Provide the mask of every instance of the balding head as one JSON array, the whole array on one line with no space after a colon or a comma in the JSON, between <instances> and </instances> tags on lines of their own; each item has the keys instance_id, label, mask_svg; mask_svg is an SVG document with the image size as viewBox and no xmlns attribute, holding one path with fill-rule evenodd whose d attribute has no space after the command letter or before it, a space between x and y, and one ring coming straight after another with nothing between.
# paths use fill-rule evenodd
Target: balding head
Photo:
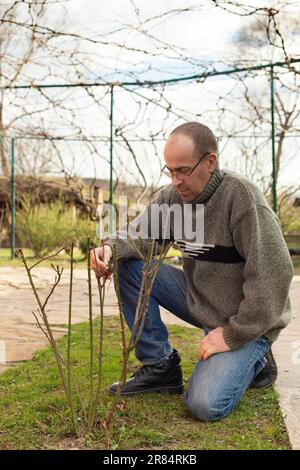
<instances>
[{"instance_id":1,"label":"balding head","mask_svg":"<svg viewBox=\"0 0 300 470\"><path fill-rule=\"evenodd\" d=\"M210 152L218 155L218 145L217 140L212 131L206 125L196 122L187 122L175 128L171 133L169 139L171 140L179 134L183 134L191 139L194 145L195 156L199 158L204 154Z\"/></svg>"},{"instance_id":2,"label":"balding head","mask_svg":"<svg viewBox=\"0 0 300 470\"><path fill-rule=\"evenodd\" d=\"M212 174L218 166L217 163L217 142L213 134L208 127L198 123L191 122L182 125L174 129L166 143L164 150L165 167L168 174L172 179L172 184L175 190L182 198L186 202L192 202L203 190L210 178Z\"/></svg>"}]
</instances>

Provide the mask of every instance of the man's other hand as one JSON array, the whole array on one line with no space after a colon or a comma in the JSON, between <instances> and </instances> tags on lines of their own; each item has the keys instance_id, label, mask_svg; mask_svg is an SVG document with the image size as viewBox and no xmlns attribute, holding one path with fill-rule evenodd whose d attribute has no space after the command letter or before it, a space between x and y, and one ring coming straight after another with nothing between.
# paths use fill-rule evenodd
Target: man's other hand
<instances>
[{"instance_id":1,"label":"man's other hand","mask_svg":"<svg viewBox=\"0 0 300 470\"><path fill-rule=\"evenodd\" d=\"M97 248L90 250L90 261L92 269L95 271L96 277L100 278L103 276L110 279L112 275L112 273L109 265L112 258L112 248L108 245L104 245Z\"/></svg>"},{"instance_id":2,"label":"man's other hand","mask_svg":"<svg viewBox=\"0 0 300 470\"><path fill-rule=\"evenodd\" d=\"M205 360L214 354L222 352L226 352L230 350L230 349L227 345L224 340L223 333L223 327L218 327L215 329L210 331L204 338L201 343L199 354L199 360Z\"/></svg>"}]
</instances>

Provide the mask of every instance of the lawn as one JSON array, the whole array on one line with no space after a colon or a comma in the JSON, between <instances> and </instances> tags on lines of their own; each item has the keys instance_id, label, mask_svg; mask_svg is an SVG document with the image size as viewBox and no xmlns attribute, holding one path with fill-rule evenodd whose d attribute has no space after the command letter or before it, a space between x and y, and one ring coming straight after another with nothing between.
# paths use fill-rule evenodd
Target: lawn
<instances>
[{"instance_id":1,"label":"lawn","mask_svg":"<svg viewBox=\"0 0 300 470\"><path fill-rule=\"evenodd\" d=\"M259 449L291 449L274 388L261 391L257 390L248 390L242 401L231 415L220 422L204 423L197 421L190 416L183 403L181 395L151 394L130 398L122 402L118 408L116 418L110 429L111 448L116 449ZM0 449L63 449L70 448L93 449L104 449L104 433L101 427L85 440L75 438L72 432L70 417L51 351L44 350L37 353L33 359L16 368L10 369L0 376ZM117 317L105 317L104 367L104 384L101 404L99 411L102 417L112 399L105 393L106 385L118 379L121 357ZM88 400L89 329L85 323L73 326L72 340L73 354L72 358L80 384L80 389L84 399ZM173 347L181 352L185 382L189 376L196 358L199 342L199 330L175 326L169 327ZM61 352L66 348L66 337L59 341ZM131 370L138 365L133 357L130 364Z\"/></svg>"},{"instance_id":2,"label":"lawn","mask_svg":"<svg viewBox=\"0 0 300 470\"><path fill-rule=\"evenodd\" d=\"M11 256L10 249L6 248L0 248L0 267L8 266L15 267L23 267L22 261L18 258L12 259L9 257ZM43 267L50 267L52 263L58 264L62 267L66 268L70 267L70 259L68 255L64 253L60 253L57 257L47 260L45 260L42 264ZM81 268L86 268L87 263L83 255L79 249L75 248L74 253L74 260L76 267ZM30 264L34 264L39 259L33 257L32 250L24 248L23 251ZM294 266L295 274L300 275L300 256L293 256L292 259ZM181 255L179 250L174 249L176 248L171 248L168 253L168 257L176 257L180 258ZM164 261L168 263L173 263L172 258L168 258Z\"/></svg>"},{"instance_id":3,"label":"lawn","mask_svg":"<svg viewBox=\"0 0 300 470\"><path fill-rule=\"evenodd\" d=\"M0 267L8 266L15 267L23 267L22 261L17 257L11 260L11 250L8 248L0 248ZM66 268L70 267L70 258L64 251L55 257L46 260L42 262L41 266L46 267L50 267L52 263L57 264L62 267ZM87 268L87 260L79 249L75 247L74 252L74 262L76 267L83 268ZM34 257L31 249L25 248L23 250L24 254L30 265L35 264L38 260L38 258ZM168 257L180 257L180 251L171 247L168 253ZM166 259L166 262L172 262L172 258L170 259Z\"/></svg>"},{"instance_id":4,"label":"lawn","mask_svg":"<svg viewBox=\"0 0 300 470\"><path fill-rule=\"evenodd\" d=\"M9 248L0 248L0 267L10 266L13 267L23 267L22 260L17 257L11 260L11 252ZM59 266L66 268L70 267L70 256L63 252L55 257L44 261L40 266L46 267L50 267L52 263L59 264ZM87 264L86 260L83 255L79 249L75 248L74 253L74 261L77 267L86 268ZM25 248L23 250L24 254L30 265L31 265L38 261L38 258L34 257L31 249Z\"/></svg>"}]
</instances>

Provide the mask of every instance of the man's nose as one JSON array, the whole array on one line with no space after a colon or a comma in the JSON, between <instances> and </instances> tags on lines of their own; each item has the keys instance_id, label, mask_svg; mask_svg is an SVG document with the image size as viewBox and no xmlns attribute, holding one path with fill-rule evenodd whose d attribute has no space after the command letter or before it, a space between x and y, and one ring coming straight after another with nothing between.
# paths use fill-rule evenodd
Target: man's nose
<instances>
[{"instance_id":1,"label":"man's nose","mask_svg":"<svg viewBox=\"0 0 300 470\"><path fill-rule=\"evenodd\" d=\"M182 180L178 178L176 174L172 177L172 185L175 187L179 186L182 182Z\"/></svg>"}]
</instances>

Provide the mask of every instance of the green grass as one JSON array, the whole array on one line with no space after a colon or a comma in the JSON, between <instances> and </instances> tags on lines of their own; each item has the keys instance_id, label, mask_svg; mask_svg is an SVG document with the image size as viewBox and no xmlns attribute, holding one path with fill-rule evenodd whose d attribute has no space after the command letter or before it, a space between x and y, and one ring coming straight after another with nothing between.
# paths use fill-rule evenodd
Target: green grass
<instances>
[{"instance_id":1,"label":"green grass","mask_svg":"<svg viewBox=\"0 0 300 470\"><path fill-rule=\"evenodd\" d=\"M294 236L286 236L285 238L288 248L299 249L300 249L300 234L298 237ZM292 258L294 269L295 275L300 275L300 256L293 256Z\"/></svg>"},{"instance_id":2,"label":"green grass","mask_svg":"<svg viewBox=\"0 0 300 470\"><path fill-rule=\"evenodd\" d=\"M293 257L293 262L295 275L300 275L300 256L297 256Z\"/></svg>"},{"instance_id":3,"label":"green grass","mask_svg":"<svg viewBox=\"0 0 300 470\"><path fill-rule=\"evenodd\" d=\"M0 248L0 267L8 266L15 267L23 267L22 260L17 257L12 260L11 257L11 252L9 248ZM51 263L58 264L62 267L66 268L70 267L70 258L67 254L62 252L57 256L51 259L46 260L41 263L40 266L45 267L50 267ZM74 261L77 267L86 268L87 264L86 260L83 255L79 249L75 248L74 251ZM38 261L38 258L34 257L31 249L26 248L22 250L29 264L31 265Z\"/></svg>"},{"instance_id":4,"label":"green grass","mask_svg":"<svg viewBox=\"0 0 300 470\"><path fill-rule=\"evenodd\" d=\"M112 448L123 449L289 449L290 445L279 407L275 391L271 388L263 391L253 390L247 391L241 402L233 413L222 421L211 423L202 423L192 418L183 403L182 396L162 394L151 394L130 398L122 402L111 428ZM104 435L101 428L86 440L74 438L65 398L50 350L44 350L37 353L32 360L16 368L8 370L0 376L0 449L51 449L76 447L83 448L104 449ZM106 385L118 379L121 356L119 343L118 320L114 317L105 317L104 369L104 388L100 409L102 416L112 399L105 392ZM200 336L199 330L173 326L169 326L172 344L181 352L185 380L190 376L197 354ZM76 369L76 374L80 379L80 389L85 399L88 399L88 324L74 325L72 338L73 358ZM60 349L65 351L66 337L60 339ZM130 368L139 365L132 358Z\"/></svg>"},{"instance_id":5,"label":"green grass","mask_svg":"<svg viewBox=\"0 0 300 470\"><path fill-rule=\"evenodd\" d=\"M4 267L8 266L13 267L23 267L22 261L17 257L12 260L11 257L11 252L9 248L0 248L0 267ZM66 254L62 252L57 256L53 258L43 261L40 265L42 267L51 267L51 263L58 264L62 267L66 268L70 268L70 257ZM79 249L75 248L74 251L74 262L77 268L87 269L87 261L84 257L82 253ZM38 258L34 257L31 249L26 248L22 250L29 264L32 265L38 261ZM168 257L181 256L180 251L173 248L171 248L168 253ZM172 263L172 258L170 259L166 259L166 263Z\"/></svg>"},{"instance_id":6,"label":"green grass","mask_svg":"<svg viewBox=\"0 0 300 470\"><path fill-rule=\"evenodd\" d=\"M10 248L0 248L0 267L10 266L11 267L24 267L22 262L19 258L15 258L13 261L10 257ZM68 255L63 253L50 260L45 260L40 266L46 267L50 267L52 263L57 264L58 262L60 266L66 268L70 267L70 261ZM87 264L86 259L84 259L82 254L79 249L74 249L74 259L76 267L81 268L86 268ZM34 264L39 259L33 257L32 250L28 249L23 249L24 253L27 259L30 264ZM293 256L292 259L294 266L295 274L300 275L300 256ZM181 256L180 251L175 249L176 248L171 248L168 253L168 257ZM164 260L167 263L172 264L173 262L172 258Z\"/></svg>"}]
</instances>

